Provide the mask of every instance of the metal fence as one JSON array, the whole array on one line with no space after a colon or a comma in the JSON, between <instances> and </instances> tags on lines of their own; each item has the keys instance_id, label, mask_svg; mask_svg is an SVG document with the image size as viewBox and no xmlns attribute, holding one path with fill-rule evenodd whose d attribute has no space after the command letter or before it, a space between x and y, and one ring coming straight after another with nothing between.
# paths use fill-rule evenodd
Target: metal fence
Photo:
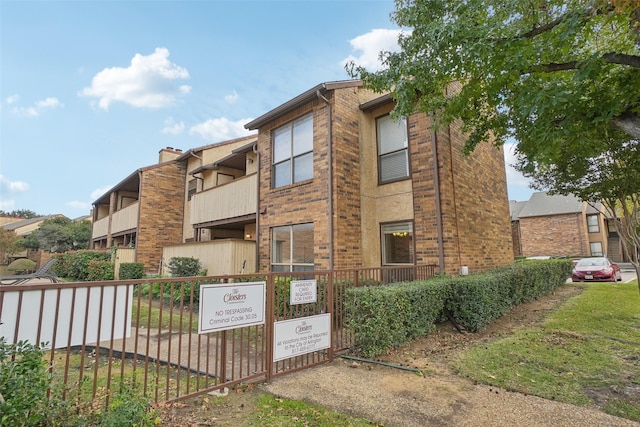
<instances>
[{"instance_id":1,"label":"metal fence","mask_svg":"<svg viewBox=\"0 0 640 427\"><path fill-rule=\"evenodd\" d=\"M9 344L24 340L36 344L43 343L54 386L63 390L63 398L80 402L94 402L102 398L107 406L110 395L124 383L156 402L169 402L245 382L266 381L274 377L331 361L335 352L344 351L353 345L353 334L345 324L346 313L344 303L346 292L349 287L374 286L397 281L421 280L436 275L436 266L391 267L295 273L273 273L217 277L161 278L130 281L93 282L0 286L0 334ZM265 287L264 317L261 323L211 331L204 330L200 302L203 291L229 289L258 283ZM305 351L305 345L298 349L276 343L277 327L295 321L306 322L328 319L329 346L316 351ZM314 301L296 304L291 299L291 281L309 281L316 293Z\"/></svg>"}]
</instances>

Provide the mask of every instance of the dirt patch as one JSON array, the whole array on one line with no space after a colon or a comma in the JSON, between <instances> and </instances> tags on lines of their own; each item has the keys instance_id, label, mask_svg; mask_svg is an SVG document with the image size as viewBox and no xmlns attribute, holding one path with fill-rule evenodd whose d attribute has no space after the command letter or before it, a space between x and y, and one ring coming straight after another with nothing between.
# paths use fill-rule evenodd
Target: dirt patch
<instances>
[{"instance_id":1,"label":"dirt patch","mask_svg":"<svg viewBox=\"0 0 640 427\"><path fill-rule=\"evenodd\" d=\"M344 413L361 416L388 426L401 425L530 425L531 419L536 419L539 425L570 426L578 422L582 425L638 425L630 421L608 416L593 409L575 407L521 394L512 393L473 383L456 375L447 367L449 358L476 343L489 342L524 328L529 328L537 324L569 298L582 292L582 287L569 284L538 300L515 308L479 333L461 333L450 323L441 324L429 336L421 338L378 358L379 362L403 366L402 370L377 364L365 363L352 359L337 358L333 363L280 377L271 384L243 385L231 390L225 397L201 396L160 408L163 424L179 426L249 426L248 418L256 409L260 393L267 392L288 398L301 399L328 407ZM415 367L427 374L420 376L410 371Z\"/></svg>"}]
</instances>

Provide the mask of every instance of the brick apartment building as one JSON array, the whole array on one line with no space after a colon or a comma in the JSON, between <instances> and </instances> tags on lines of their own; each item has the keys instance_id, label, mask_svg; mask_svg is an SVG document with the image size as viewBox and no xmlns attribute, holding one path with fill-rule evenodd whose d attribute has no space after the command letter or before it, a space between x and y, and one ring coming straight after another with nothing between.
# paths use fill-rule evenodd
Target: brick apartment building
<instances>
[{"instance_id":1,"label":"brick apartment building","mask_svg":"<svg viewBox=\"0 0 640 427\"><path fill-rule=\"evenodd\" d=\"M437 264L445 273L458 274L463 265L473 272L513 263L505 169L502 150L483 143L468 157L462 153L464 138L457 124L434 131L429 116L421 113L395 121L389 114L394 107L393 98L364 89L358 80L321 83L248 123L246 129L258 130L259 180L259 214L257 218L258 270L263 271L288 271L412 264Z\"/></svg>"},{"instance_id":2,"label":"brick apartment building","mask_svg":"<svg viewBox=\"0 0 640 427\"><path fill-rule=\"evenodd\" d=\"M201 260L210 275L260 271L300 271L392 265L436 264L447 274L458 274L464 265L473 273L513 262L505 168L502 150L483 143L469 156L463 154L464 137L457 124L434 131L428 115L418 114L396 120L389 114L395 105L390 95L379 95L363 88L359 80L322 83L248 123L245 128L258 131L257 135L183 151L170 149L161 150L159 164L139 169L94 202L93 247L104 248L115 246L135 248L135 261L144 263L147 272L159 272L172 256L193 256Z\"/></svg>"},{"instance_id":3,"label":"brick apartment building","mask_svg":"<svg viewBox=\"0 0 640 427\"><path fill-rule=\"evenodd\" d=\"M620 240L613 225L610 224L599 203L589 204L573 196L551 195L546 192L536 192L526 201L521 202L511 201L510 205L515 256L560 256L577 257L606 255L618 262L625 260Z\"/></svg>"}]
</instances>

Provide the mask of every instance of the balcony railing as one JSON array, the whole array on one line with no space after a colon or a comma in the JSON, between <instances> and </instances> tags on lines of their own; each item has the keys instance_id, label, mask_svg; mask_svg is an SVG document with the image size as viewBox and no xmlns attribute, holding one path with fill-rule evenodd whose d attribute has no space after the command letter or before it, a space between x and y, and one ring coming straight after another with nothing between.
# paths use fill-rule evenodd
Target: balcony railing
<instances>
[{"instance_id":1,"label":"balcony railing","mask_svg":"<svg viewBox=\"0 0 640 427\"><path fill-rule=\"evenodd\" d=\"M124 208L118 211L113 214L112 219L111 233L114 234L120 232L137 228L138 223L139 209L139 202L137 202Z\"/></svg>"},{"instance_id":2,"label":"balcony railing","mask_svg":"<svg viewBox=\"0 0 640 427\"><path fill-rule=\"evenodd\" d=\"M109 217L106 217L99 220L93 222L92 233L92 237L93 239L107 236L108 233Z\"/></svg>"},{"instance_id":3,"label":"balcony railing","mask_svg":"<svg viewBox=\"0 0 640 427\"><path fill-rule=\"evenodd\" d=\"M235 180L229 183L203 191L194 195L191 200L190 217L190 224L192 225L244 216L251 214L255 214L257 210L257 175L253 174Z\"/></svg>"}]
</instances>

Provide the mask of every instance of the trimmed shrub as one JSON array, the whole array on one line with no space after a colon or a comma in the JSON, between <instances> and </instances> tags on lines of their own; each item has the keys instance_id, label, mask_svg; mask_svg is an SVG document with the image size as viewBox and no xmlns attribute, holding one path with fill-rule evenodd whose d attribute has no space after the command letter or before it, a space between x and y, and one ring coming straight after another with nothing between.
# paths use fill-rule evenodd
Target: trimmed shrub
<instances>
[{"instance_id":1,"label":"trimmed shrub","mask_svg":"<svg viewBox=\"0 0 640 427\"><path fill-rule=\"evenodd\" d=\"M22 273L25 274L29 272L34 270L36 266L36 262L32 260L25 258L20 258L22 259L17 259L10 263L7 268L10 271L14 272L14 274L18 274Z\"/></svg>"},{"instance_id":2,"label":"trimmed shrub","mask_svg":"<svg viewBox=\"0 0 640 427\"><path fill-rule=\"evenodd\" d=\"M114 269L115 267L113 262L102 260L89 260L87 267L87 279L90 281L103 281L114 280Z\"/></svg>"},{"instance_id":3,"label":"trimmed shrub","mask_svg":"<svg viewBox=\"0 0 640 427\"><path fill-rule=\"evenodd\" d=\"M436 323L448 317L470 332L477 332L508 312L514 306L539 298L565 283L573 268L572 260L554 259L526 261L474 275L455 277L441 276L422 281L373 287L351 288L346 290L345 308L348 326L353 330L356 344L366 357L373 357L403 344L416 337L428 334Z\"/></svg>"},{"instance_id":4,"label":"trimmed shrub","mask_svg":"<svg viewBox=\"0 0 640 427\"><path fill-rule=\"evenodd\" d=\"M54 265L55 271L58 276L78 281L85 281L89 280L89 272L88 268L89 262L93 260L106 261L111 261L111 253L107 252L93 251L78 251L65 253L56 257L59 261Z\"/></svg>"},{"instance_id":5,"label":"trimmed shrub","mask_svg":"<svg viewBox=\"0 0 640 427\"><path fill-rule=\"evenodd\" d=\"M119 271L119 276L120 280L129 280L140 279L144 277L144 263L121 263Z\"/></svg>"},{"instance_id":6,"label":"trimmed shrub","mask_svg":"<svg viewBox=\"0 0 640 427\"><path fill-rule=\"evenodd\" d=\"M520 262L513 265L492 270L481 274L452 278L441 279L451 284L451 291L449 299L446 304L446 308L455 321L464 328L472 332L476 332L482 329L495 320L505 314L514 306L537 299L565 283L571 273L573 265L570 259L553 259L551 260L532 260Z\"/></svg>"},{"instance_id":7,"label":"trimmed shrub","mask_svg":"<svg viewBox=\"0 0 640 427\"><path fill-rule=\"evenodd\" d=\"M345 309L347 316L347 325L353 329L355 341L365 357L374 357L391 348L399 346L418 336L425 335L434 329L435 323L441 314L448 294L449 286L445 283L422 282L398 283L383 286L350 288L346 290Z\"/></svg>"},{"instance_id":8,"label":"trimmed shrub","mask_svg":"<svg viewBox=\"0 0 640 427\"><path fill-rule=\"evenodd\" d=\"M201 268L201 264L199 260L192 257L172 257L169 262L168 266L170 273L173 277L187 277L196 276L200 274Z\"/></svg>"}]
</instances>

